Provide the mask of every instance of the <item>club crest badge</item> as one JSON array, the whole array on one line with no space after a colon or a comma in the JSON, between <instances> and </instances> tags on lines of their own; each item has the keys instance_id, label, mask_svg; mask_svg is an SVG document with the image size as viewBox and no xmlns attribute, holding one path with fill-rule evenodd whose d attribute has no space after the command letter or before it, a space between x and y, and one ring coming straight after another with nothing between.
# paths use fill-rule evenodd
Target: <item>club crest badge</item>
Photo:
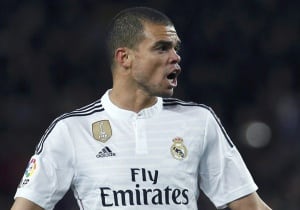
<instances>
[{"instance_id":1,"label":"club crest badge","mask_svg":"<svg viewBox=\"0 0 300 210\"><path fill-rule=\"evenodd\" d=\"M110 124L108 120L103 120L95 122L92 125L92 131L94 139L96 139L98 141L105 143L112 135L112 130Z\"/></svg>"},{"instance_id":2,"label":"club crest badge","mask_svg":"<svg viewBox=\"0 0 300 210\"><path fill-rule=\"evenodd\" d=\"M177 137L173 139L173 143L170 150L173 157L178 160L182 160L187 157L187 149L185 145L183 143L183 139L179 137Z\"/></svg>"}]
</instances>

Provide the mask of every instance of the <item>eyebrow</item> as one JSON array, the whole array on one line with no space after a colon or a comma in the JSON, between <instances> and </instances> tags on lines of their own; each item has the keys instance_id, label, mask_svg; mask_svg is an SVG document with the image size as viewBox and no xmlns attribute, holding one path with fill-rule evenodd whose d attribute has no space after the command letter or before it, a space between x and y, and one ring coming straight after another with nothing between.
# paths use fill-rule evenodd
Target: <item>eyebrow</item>
<instances>
[{"instance_id":1,"label":"eyebrow","mask_svg":"<svg viewBox=\"0 0 300 210\"><path fill-rule=\"evenodd\" d=\"M172 48L173 44L173 43L172 41L160 40L158 41L153 45L152 49L156 49L157 47L164 46L168 48ZM181 43L181 42L182 41L178 40L175 45L175 48L179 48Z\"/></svg>"}]
</instances>

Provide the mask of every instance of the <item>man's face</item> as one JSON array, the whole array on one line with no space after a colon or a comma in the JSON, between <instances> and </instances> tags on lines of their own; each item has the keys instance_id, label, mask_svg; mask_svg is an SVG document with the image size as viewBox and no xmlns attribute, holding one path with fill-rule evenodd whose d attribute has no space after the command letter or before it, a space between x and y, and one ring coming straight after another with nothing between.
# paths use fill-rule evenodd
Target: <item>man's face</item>
<instances>
[{"instance_id":1,"label":"man's face","mask_svg":"<svg viewBox=\"0 0 300 210\"><path fill-rule=\"evenodd\" d=\"M132 76L133 82L136 83L138 89L142 90L146 95L167 97L173 95L173 90L177 85L177 77L181 70L179 63L181 59L177 53L180 42L175 29L173 26L158 25L150 23L144 23L144 38L136 47L133 51Z\"/></svg>"}]
</instances>

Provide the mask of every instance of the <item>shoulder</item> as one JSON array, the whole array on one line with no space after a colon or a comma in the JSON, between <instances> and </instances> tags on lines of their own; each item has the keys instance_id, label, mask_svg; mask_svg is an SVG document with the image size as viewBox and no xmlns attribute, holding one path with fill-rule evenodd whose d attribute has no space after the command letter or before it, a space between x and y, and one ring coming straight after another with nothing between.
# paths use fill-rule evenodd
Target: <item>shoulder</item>
<instances>
[{"instance_id":1,"label":"shoulder","mask_svg":"<svg viewBox=\"0 0 300 210\"><path fill-rule=\"evenodd\" d=\"M197 118L203 120L207 122L211 122L221 124L220 120L214 111L211 107L204 104L200 104L192 101L185 101L175 98L163 98L163 109L166 110L179 113L182 115L180 116L185 116L191 118Z\"/></svg>"},{"instance_id":2,"label":"shoulder","mask_svg":"<svg viewBox=\"0 0 300 210\"><path fill-rule=\"evenodd\" d=\"M170 109L184 111L188 111L199 112L208 114L213 112L212 108L206 105L198 103L191 101L186 101L175 98L163 98L163 108L166 109Z\"/></svg>"},{"instance_id":3,"label":"shoulder","mask_svg":"<svg viewBox=\"0 0 300 210\"><path fill-rule=\"evenodd\" d=\"M58 117L51 123L50 128L60 124L74 125L74 123L79 124L77 123L85 122L85 121L95 117L99 113L104 111L104 109L100 99L97 100L89 104L82 107L69 112L63 114Z\"/></svg>"},{"instance_id":4,"label":"shoulder","mask_svg":"<svg viewBox=\"0 0 300 210\"><path fill-rule=\"evenodd\" d=\"M55 124L62 121L64 122L67 120L77 120L84 119L97 113L104 111L104 109L100 99L97 100L89 104L74 110L69 112L67 112L61 115L54 120L52 124L54 123Z\"/></svg>"},{"instance_id":5,"label":"shoulder","mask_svg":"<svg viewBox=\"0 0 300 210\"><path fill-rule=\"evenodd\" d=\"M64 114L57 118L61 119L64 119L76 117L81 117L93 115L93 114L104 111L103 104L102 106L101 99L99 99L91 103L80 108L74 110L70 112Z\"/></svg>"},{"instance_id":6,"label":"shoulder","mask_svg":"<svg viewBox=\"0 0 300 210\"><path fill-rule=\"evenodd\" d=\"M93 117L98 113L104 111L104 109L101 103L100 99L97 100L87 105L70 112L65 113L59 116L55 119L52 122L46 130L43 135L36 149L36 153L39 154L42 150L43 147L40 145L43 145L45 140L51 135L55 137L54 139L61 139L56 137L60 136L60 137L68 135L69 130L77 129L78 125L83 124L87 120Z\"/></svg>"}]
</instances>

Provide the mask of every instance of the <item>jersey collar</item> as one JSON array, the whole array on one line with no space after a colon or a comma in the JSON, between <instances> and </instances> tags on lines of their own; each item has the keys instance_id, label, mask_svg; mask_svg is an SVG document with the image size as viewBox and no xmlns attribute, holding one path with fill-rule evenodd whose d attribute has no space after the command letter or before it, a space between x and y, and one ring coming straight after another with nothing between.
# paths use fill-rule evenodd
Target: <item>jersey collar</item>
<instances>
[{"instance_id":1,"label":"jersey collar","mask_svg":"<svg viewBox=\"0 0 300 210\"><path fill-rule=\"evenodd\" d=\"M119 108L119 107L112 103L110 99L109 98L109 93L111 89L110 89L106 91L106 92L101 98L101 102L104 108L109 114L110 116L120 118L149 118L161 111L163 106L161 97L157 97L157 101L153 106L149 107L146 108L137 113L136 113L132 111Z\"/></svg>"}]
</instances>

